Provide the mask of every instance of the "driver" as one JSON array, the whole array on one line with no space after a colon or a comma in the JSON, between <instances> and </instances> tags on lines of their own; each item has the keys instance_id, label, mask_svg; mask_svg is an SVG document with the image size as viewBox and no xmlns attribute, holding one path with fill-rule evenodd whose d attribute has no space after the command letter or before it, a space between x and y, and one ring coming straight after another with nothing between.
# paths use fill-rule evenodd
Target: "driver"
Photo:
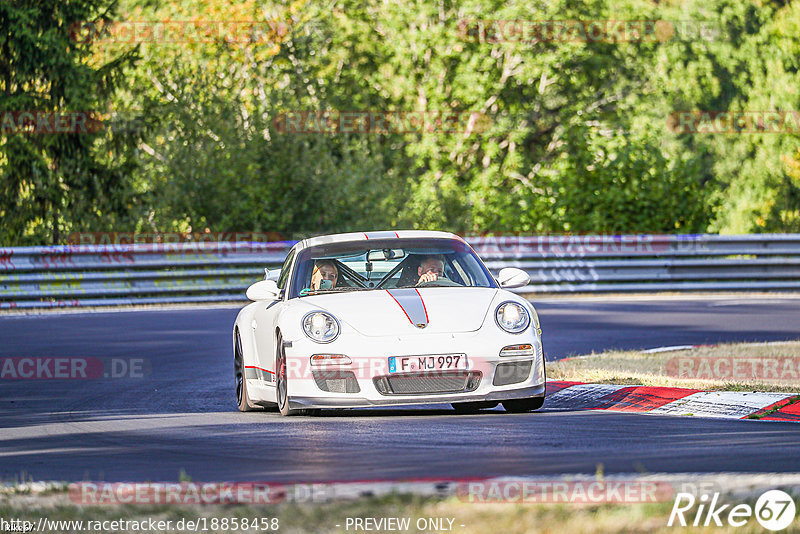
<instances>
[{"instance_id":1,"label":"driver","mask_svg":"<svg viewBox=\"0 0 800 534\"><path fill-rule=\"evenodd\" d=\"M420 263L418 269L419 280L416 284L417 286L423 283L436 281L438 279L444 277L444 261L441 256L431 255L423 258Z\"/></svg>"},{"instance_id":2,"label":"driver","mask_svg":"<svg viewBox=\"0 0 800 534\"><path fill-rule=\"evenodd\" d=\"M330 289L335 288L338 280L338 270L333 260L317 260L312 273L311 282L311 290Z\"/></svg>"}]
</instances>

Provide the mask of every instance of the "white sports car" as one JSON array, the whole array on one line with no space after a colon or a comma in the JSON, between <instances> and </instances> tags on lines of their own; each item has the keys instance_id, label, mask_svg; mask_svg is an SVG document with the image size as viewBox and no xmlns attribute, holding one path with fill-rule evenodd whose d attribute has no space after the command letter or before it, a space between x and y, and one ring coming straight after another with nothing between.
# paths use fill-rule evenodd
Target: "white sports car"
<instances>
[{"instance_id":1,"label":"white sports car","mask_svg":"<svg viewBox=\"0 0 800 534\"><path fill-rule=\"evenodd\" d=\"M538 316L530 302L505 289L527 285L527 273L513 267L500 270L497 281L464 239L450 233L427 231L393 231L329 235L302 240L291 249L279 274L253 284L246 292L252 302L239 312L233 330L236 390L239 410L277 406L283 415L316 413L320 408L343 408L440 403L451 403L456 412L472 412L502 404L508 412L532 411L543 406L545 391L545 369Z\"/></svg>"}]
</instances>

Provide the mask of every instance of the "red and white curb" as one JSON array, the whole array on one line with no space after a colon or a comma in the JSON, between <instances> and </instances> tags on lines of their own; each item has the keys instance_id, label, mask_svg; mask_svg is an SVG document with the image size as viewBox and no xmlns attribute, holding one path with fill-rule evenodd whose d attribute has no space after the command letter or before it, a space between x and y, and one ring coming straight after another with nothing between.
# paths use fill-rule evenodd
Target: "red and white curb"
<instances>
[{"instance_id":1,"label":"red and white curb","mask_svg":"<svg viewBox=\"0 0 800 534\"><path fill-rule=\"evenodd\" d=\"M547 387L545 407L553 409L580 410L602 410L679 416L684 415L718 418L800 422L800 395L781 393L716 391L703 391L695 389L648 386L630 386L557 381L549 381Z\"/></svg>"}]
</instances>

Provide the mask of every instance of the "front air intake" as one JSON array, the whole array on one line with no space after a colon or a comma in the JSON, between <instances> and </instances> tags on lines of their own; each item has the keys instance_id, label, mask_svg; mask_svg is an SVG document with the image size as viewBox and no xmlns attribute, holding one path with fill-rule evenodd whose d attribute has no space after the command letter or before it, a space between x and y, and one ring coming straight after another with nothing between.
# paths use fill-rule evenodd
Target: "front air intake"
<instances>
[{"instance_id":1,"label":"front air intake","mask_svg":"<svg viewBox=\"0 0 800 534\"><path fill-rule=\"evenodd\" d=\"M500 386L512 384L521 382L527 379L531 371L532 363L531 359L526 361L500 363L496 368L493 381L493 385Z\"/></svg>"},{"instance_id":2,"label":"front air intake","mask_svg":"<svg viewBox=\"0 0 800 534\"><path fill-rule=\"evenodd\" d=\"M431 372L399 374L373 378L377 391L384 395L410 395L456 393L474 391L479 386L482 374L476 371L431 371Z\"/></svg>"},{"instance_id":3,"label":"front air intake","mask_svg":"<svg viewBox=\"0 0 800 534\"><path fill-rule=\"evenodd\" d=\"M334 393L360 393L360 388L353 371L331 370L316 370L312 373L316 384L322 391Z\"/></svg>"}]
</instances>

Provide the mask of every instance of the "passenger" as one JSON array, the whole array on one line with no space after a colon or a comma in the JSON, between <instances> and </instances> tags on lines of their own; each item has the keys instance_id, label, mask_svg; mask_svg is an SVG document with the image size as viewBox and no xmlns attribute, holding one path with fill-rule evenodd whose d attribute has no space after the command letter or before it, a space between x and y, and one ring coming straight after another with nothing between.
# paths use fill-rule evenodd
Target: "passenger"
<instances>
[{"instance_id":1,"label":"passenger","mask_svg":"<svg viewBox=\"0 0 800 534\"><path fill-rule=\"evenodd\" d=\"M338 270L333 260L317 260L312 273L310 289L314 291L330 289L336 287L338 279Z\"/></svg>"}]
</instances>

